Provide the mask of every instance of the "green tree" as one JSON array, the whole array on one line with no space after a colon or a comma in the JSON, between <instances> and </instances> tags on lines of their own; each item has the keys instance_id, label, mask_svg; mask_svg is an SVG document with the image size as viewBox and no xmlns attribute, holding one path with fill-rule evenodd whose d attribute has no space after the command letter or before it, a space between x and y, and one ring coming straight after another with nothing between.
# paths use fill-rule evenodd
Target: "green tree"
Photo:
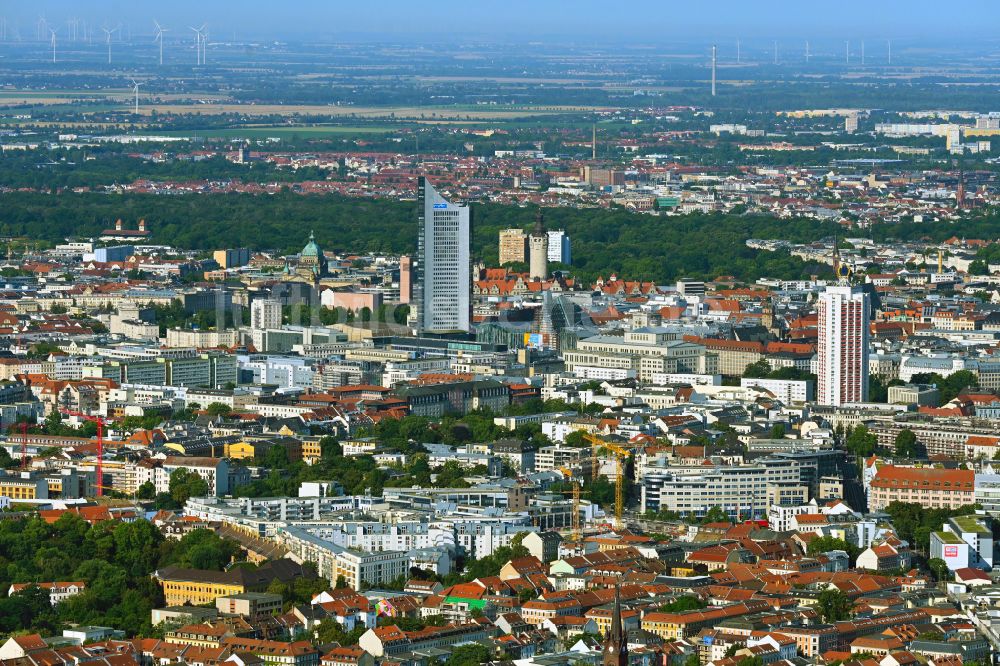
<instances>
[{"instance_id":1,"label":"green tree","mask_svg":"<svg viewBox=\"0 0 1000 666\"><path fill-rule=\"evenodd\" d=\"M198 529L185 534L180 540L165 542L159 561L160 566L174 565L184 568L204 569L217 571L221 570L240 555L241 551L239 544L233 540L223 539L208 529Z\"/></svg>"},{"instance_id":2,"label":"green tree","mask_svg":"<svg viewBox=\"0 0 1000 666\"><path fill-rule=\"evenodd\" d=\"M868 430L867 425L861 424L852 429L847 437L846 447L849 452L856 456L866 457L872 455L876 449L877 445L877 437Z\"/></svg>"},{"instance_id":3,"label":"green tree","mask_svg":"<svg viewBox=\"0 0 1000 666\"><path fill-rule=\"evenodd\" d=\"M848 554L853 563L859 553L858 548L845 540L830 536L821 536L810 541L806 552L811 556L815 556L835 550L842 550Z\"/></svg>"},{"instance_id":4,"label":"green tree","mask_svg":"<svg viewBox=\"0 0 1000 666\"><path fill-rule=\"evenodd\" d=\"M897 435L895 439L895 454L902 457L911 458L917 456L919 450L915 433L909 429L903 429Z\"/></svg>"},{"instance_id":5,"label":"green tree","mask_svg":"<svg viewBox=\"0 0 1000 666\"><path fill-rule=\"evenodd\" d=\"M136 495L137 499L150 500L156 496L155 486L151 481L146 481L137 488Z\"/></svg>"},{"instance_id":6,"label":"green tree","mask_svg":"<svg viewBox=\"0 0 1000 666\"><path fill-rule=\"evenodd\" d=\"M190 497L197 497L209 495L209 487L206 481L199 475L184 468L179 468L171 473L169 481L169 493L171 498L179 505L183 506Z\"/></svg>"},{"instance_id":7,"label":"green tree","mask_svg":"<svg viewBox=\"0 0 1000 666\"><path fill-rule=\"evenodd\" d=\"M823 591L818 595L816 605L817 611L821 616L825 622L830 623L848 619L851 615L852 605L850 598L843 592L840 589L832 588Z\"/></svg>"},{"instance_id":8,"label":"green tree","mask_svg":"<svg viewBox=\"0 0 1000 666\"><path fill-rule=\"evenodd\" d=\"M767 378L770 374L772 370L770 363L765 359L761 359L747 365L742 376L745 378L751 378L758 379Z\"/></svg>"},{"instance_id":9,"label":"green tree","mask_svg":"<svg viewBox=\"0 0 1000 666\"><path fill-rule=\"evenodd\" d=\"M207 405L206 412L211 416L226 416L232 412L232 408L227 404L218 402L214 402Z\"/></svg>"},{"instance_id":10,"label":"green tree","mask_svg":"<svg viewBox=\"0 0 1000 666\"><path fill-rule=\"evenodd\" d=\"M343 450L337 438L332 436L325 436L320 439L319 443L322 458L327 461L332 460L343 455Z\"/></svg>"},{"instance_id":11,"label":"green tree","mask_svg":"<svg viewBox=\"0 0 1000 666\"><path fill-rule=\"evenodd\" d=\"M6 447L0 447L0 468L8 468L12 467L15 463L9 452Z\"/></svg>"},{"instance_id":12,"label":"green tree","mask_svg":"<svg viewBox=\"0 0 1000 666\"><path fill-rule=\"evenodd\" d=\"M452 649L451 653L445 662L445 666L479 666L490 661L491 655L489 650L486 646L476 643L469 643L471 644L457 646Z\"/></svg>"},{"instance_id":13,"label":"green tree","mask_svg":"<svg viewBox=\"0 0 1000 666\"><path fill-rule=\"evenodd\" d=\"M700 609L704 608L708 605L699 598L691 595L683 595L678 597L674 600L660 607L660 612L665 612L674 613Z\"/></svg>"},{"instance_id":14,"label":"green tree","mask_svg":"<svg viewBox=\"0 0 1000 666\"><path fill-rule=\"evenodd\" d=\"M702 521L704 524L713 523L730 523L732 522L728 513L720 506L712 506L706 513Z\"/></svg>"},{"instance_id":15,"label":"green tree","mask_svg":"<svg viewBox=\"0 0 1000 666\"><path fill-rule=\"evenodd\" d=\"M932 558L927 561L928 567L938 581L950 580L949 572L950 573L946 562L940 558Z\"/></svg>"}]
</instances>

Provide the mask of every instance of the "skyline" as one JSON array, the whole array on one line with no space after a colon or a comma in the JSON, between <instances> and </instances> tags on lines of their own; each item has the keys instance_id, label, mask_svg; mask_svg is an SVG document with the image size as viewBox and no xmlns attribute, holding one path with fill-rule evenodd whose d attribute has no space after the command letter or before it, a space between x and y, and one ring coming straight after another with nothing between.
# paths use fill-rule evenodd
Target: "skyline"
<instances>
[{"instance_id":1,"label":"skyline","mask_svg":"<svg viewBox=\"0 0 1000 666\"><path fill-rule=\"evenodd\" d=\"M137 34L152 33L154 19L177 30L208 22L216 39L230 39L235 32L237 39L355 39L363 37L405 38L431 42L436 32L459 33L471 40L486 38L519 41L548 38L572 41L586 38L602 43L656 40L679 42L732 39L759 40L850 39L951 39L940 34L940 5L925 1L907 4L905 11L852 0L840 3L836 14L826 13L817 5L766 0L750 4L727 0L715 1L711 13L702 5L690 7L639 0L628 14L608 12L604 4L589 0L571 4L559 2L538 6L525 0L469 4L446 0L426 4L418 14L409 11L411 4L393 0L371 5L334 5L313 1L287 3L278 14L263 0L236 3L226 0L209 5L183 0L165 6L136 8L119 0L88 1L85 11L69 0L45 0L29 7L0 8L12 28L19 28L24 39L31 37L41 16L64 29L68 18L85 19L99 34L101 24L121 23ZM962 31L961 44L971 40L995 41L989 24L1000 20L1000 4L979 1L963 3L965 13L978 19Z\"/></svg>"}]
</instances>

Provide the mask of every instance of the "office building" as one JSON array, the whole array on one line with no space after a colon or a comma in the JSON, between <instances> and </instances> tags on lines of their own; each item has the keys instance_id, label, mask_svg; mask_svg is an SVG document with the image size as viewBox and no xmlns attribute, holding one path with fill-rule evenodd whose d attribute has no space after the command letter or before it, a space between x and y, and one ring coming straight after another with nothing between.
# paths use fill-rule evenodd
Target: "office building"
<instances>
[{"instance_id":1,"label":"office building","mask_svg":"<svg viewBox=\"0 0 1000 666\"><path fill-rule=\"evenodd\" d=\"M596 168L589 166L583 166L583 179L587 184L598 188L618 186L619 187L624 186L625 182L624 172L619 170L610 169Z\"/></svg>"},{"instance_id":2,"label":"office building","mask_svg":"<svg viewBox=\"0 0 1000 666\"><path fill-rule=\"evenodd\" d=\"M838 406L849 403L866 402L868 395L868 372L870 301L868 294L860 288L847 285L830 286L819 296L818 309L818 403L825 405Z\"/></svg>"},{"instance_id":3,"label":"office building","mask_svg":"<svg viewBox=\"0 0 1000 666\"><path fill-rule=\"evenodd\" d=\"M255 329L277 329L281 327L282 319L282 307L280 302L276 300L266 299L252 301L251 308L251 327Z\"/></svg>"},{"instance_id":4,"label":"office building","mask_svg":"<svg viewBox=\"0 0 1000 666\"><path fill-rule=\"evenodd\" d=\"M551 262L557 262L566 265L570 265L572 260L570 238L564 230L548 230L548 260Z\"/></svg>"},{"instance_id":5,"label":"office building","mask_svg":"<svg viewBox=\"0 0 1000 666\"><path fill-rule=\"evenodd\" d=\"M441 196L429 181L422 177L419 182L418 197L419 231L417 277L419 282L418 327L423 332L436 333L471 332L471 281L470 244L471 222L469 207L451 203Z\"/></svg>"},{"instance_id":6,"label":"office building","mask_svg":"<svg viewBox=\"0 0 1000 666\"><path fill-rule=\"evenodd\" d=\"M881 511L893 502L905 502L919 505L927 509L955 509L975 502L975 472L971 470L934 468L908 468L889 465L879 468L869 485L868 503L870 511Z\"/></svg>"},{"instance_id":7,"label":"office building","mask_svg":"<svg viewBox=\"0 0 1000 666\"><path fill-rule=\"evenodd\" d=\"M525 262L527 254L527 236L522 229L512 228L499 231L499 263L502 265L510 263L521 263Z\"/></svg>"},{"instance_id":8,"label":"office building","mask_svg":"<svg viewBox=\"0 0 1000 666\"><path fill-rule=\"evenodd\" d=\"M247 265L250 261L251 254L249 249L245 248L237 248L233 249L224 249L213 252L213 258L222 269L227 269L241 267Z\"/></svg>"}]
</instances>

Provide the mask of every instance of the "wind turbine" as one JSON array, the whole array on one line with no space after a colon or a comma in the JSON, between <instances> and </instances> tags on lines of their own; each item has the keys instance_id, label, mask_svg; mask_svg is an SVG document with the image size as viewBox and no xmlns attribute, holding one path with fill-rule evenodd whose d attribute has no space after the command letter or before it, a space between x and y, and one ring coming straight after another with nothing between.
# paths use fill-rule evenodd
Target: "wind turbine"
<instances>
[{"instance_id":1,"label":"wind turbine","mask_svg":"<svg viewBox=\"0 0 1000 666\"><path fill-rule=\"evenodd\" d=\"M110 30L102 25L102 31L105 33L108 52L108 64L112 64L112 36L115 32L119 30L120 25Z\"/></svg>"},{"instance_id":2,"label":"wind turbine","mask_svg":"<svg viewBox=\"0 0 1000 666\"><path fill-rule=\"evenodd\" d=\"M56 43L57 45L56 39L57 29L50 29L51 37L52 61L54 64L56 61Z\"/></svg>"},{"instance_id":3,"label":"wind turbine","mask_svg":"<svg viewBox=\"0 0 1000 666\"><path fill-rule=\"evenodd\" d=\"M159 42L159 65L163 66L163 34L169 30L163 27L154 19L154 24L156 28L156 34L154 38L154 42Z\"/></svg>"},{"instance_id":4,"label":"wind turbine","mask_svg":"<svg viewBox=\"0 0 1000 666\"><path fill-rule=\"evenodd\" d=\"M206 26L202 25L201 28L189 27L195 34L196 56L197 64L202 65L202 51L201 47L203 36L202 32Z\"/></svg>"},{"instance_id":5,"label":"wind turbine","mask_svg":"<svg viewBox=\"0 0 1000 666\"><path fill-rule=\"evenodd\" d=\"M137 116L139 113L139 88L141 84L134 79L130 79L133 85L133 89L135 97L134 100L134 112Z\"/></svg>"}]
</instances>

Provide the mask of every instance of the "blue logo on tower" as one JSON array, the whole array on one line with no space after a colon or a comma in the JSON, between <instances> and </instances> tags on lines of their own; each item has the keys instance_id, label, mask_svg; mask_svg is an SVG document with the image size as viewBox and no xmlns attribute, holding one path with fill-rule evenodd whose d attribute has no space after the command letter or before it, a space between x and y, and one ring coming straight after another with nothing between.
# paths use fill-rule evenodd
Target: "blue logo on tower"
<instances>
[{"instance_id":1,"label":"blue logo on tower","mask_svg":"<svg viewBox=\"0 0 1000 666\"><path fill-rule=\"evenodd\" d=\"M448 205L447 203L436 203L432 205L434 209L447 209Z\"/></svg>"}]
</instances>

